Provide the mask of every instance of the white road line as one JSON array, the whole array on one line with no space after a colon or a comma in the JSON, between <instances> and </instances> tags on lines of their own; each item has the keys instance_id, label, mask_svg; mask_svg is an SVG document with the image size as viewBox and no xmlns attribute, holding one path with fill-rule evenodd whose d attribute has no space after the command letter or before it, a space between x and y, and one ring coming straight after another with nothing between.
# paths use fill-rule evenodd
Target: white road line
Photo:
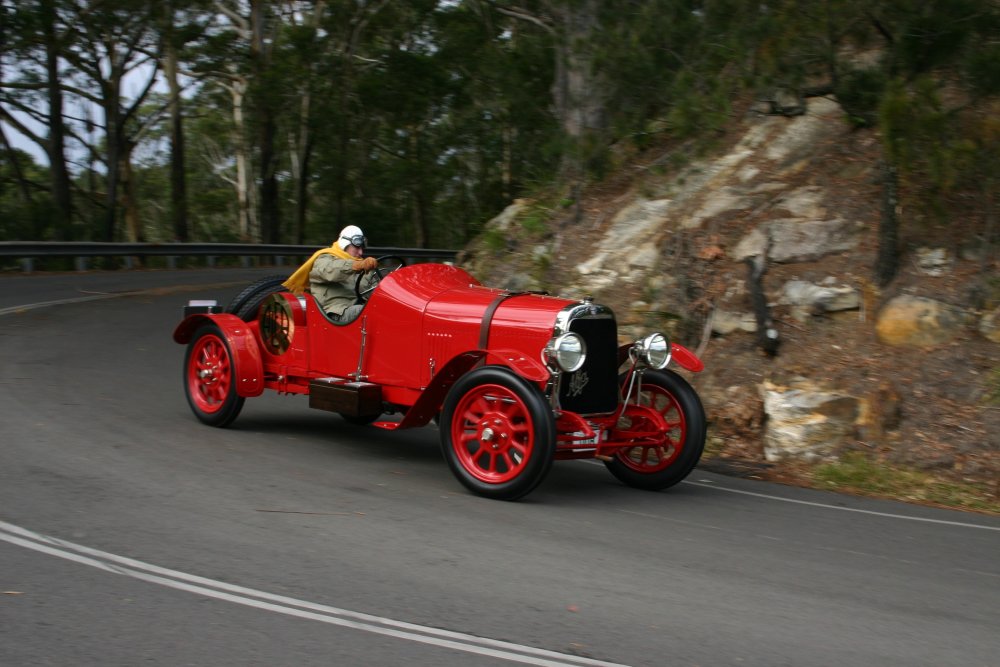
<instances>
[{"instance_id":1,"label":"white road line","mask_svg":"<svg viewBox=\"0 0 1000 667\"><path fill-rule=\"evenodd\" d=\"M525 664L547 667L627 667L620 664L582 657L420 625L309 602L221 582L153 565L44 535L0 521L0 540L19 546L113 573L172 588L263 610L444 648Z\"/></svg>"},{"instance_id":2,"label":"white road line","mask_svg":"<svg viewBox=\"0 0 1000 667\"><path fill-rule=\"evenodd\" d=\"M868 510L788 498L766 494L723 487L715 484L709 484L691 481L684 481L685 484L732 493L746 495L765 499L828 509L866 514L890 518L939 524L967 528L971 528L996 531L1000 531L1000 526L991 526L979 524L905 515Z\"/></svg>"},{"instance_id":3,"label":"white road line","mask_svg":"<svg viewBox=\"0 0 1000 667\"><path fill-rule=\"evenodd\" d=\"M131 292L126 292L99 294L68 298L28 304L13 306L0 309L0 316L17 313L54 306L63 305L128 296L134 296L142 293L142 291L133 291Z\"/></svg>"},{"instance_id":4,"label":"white road line","mask_svg":"<svg viewBox=\"0 0 1000 667\"><path fill-rule=\"evenodd\" d=\"M1000 526L994 526L913 516L867 510L789 498L767 494L729 488L712 483L707 483L684 480L683 484L732 493L746 495L776 501L798 504L833 510L859 513L891 518L931 523L961 527L996 531L1000 531ZM604 465L600 461L582 460L579 462L594 465Z\"/></svg>"},{"instance_id":5,"label":"white road line","mask_svg":"<svg viewBox=\"0 0 1000 667\"><path fill-rule=\"evenodd\" d=\"M789 498L767 494L729 488L712 483L697 482L689 480L684 480L680 483L699 487L770 500L810 506L826 509L859 513L897 519L931 523L967 528L1000 531L1000 526L992 526L963 522L929 518L867 510ZM583 460L579 462L594 465L604 465L597 461Z\"/></svg>"}]
</instances>

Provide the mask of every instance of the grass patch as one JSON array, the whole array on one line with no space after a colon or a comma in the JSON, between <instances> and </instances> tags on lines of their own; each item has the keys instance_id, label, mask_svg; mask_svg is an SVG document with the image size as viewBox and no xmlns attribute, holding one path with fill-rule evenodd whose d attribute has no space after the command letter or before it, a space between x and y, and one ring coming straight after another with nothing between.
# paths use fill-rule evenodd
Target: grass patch
<instances>
[{"instance_id":1,"label":"grass patch","mask_svg":"<svg viewBox=\"0 0 1000 667\"><path fill-rule=\"evenodd\" d=\"M1000 514L1000 500L995 491L979 484L950 482L939 479L931 474L916 470L894 467L882 462L876 462L859 453L845 455L840 461L817 466L811 473L817 488L940 506L958 509Z\"/></svg>"},{"instance_id":2,"label":"grass patch","mask_svg":"<svg viewBox=\"0 0 1000 667\"><path fill-rule=\"evenodd\" d=\"M483 240L486 247L494 254L498 253L506 249L506 244L507 240L503 232L496 229L487 229L483 235Z\"/></svg>"},{"instance_id":3,"label":"grass patch","mask_svg":"<svg viewBox=\"0 0 1000 667\"><path fill-rule=\"evenodd\" d=\"M1000 405L1000 366L992 371L988 384L987 401L993 405Z\"/></svg>"}]
</instances>

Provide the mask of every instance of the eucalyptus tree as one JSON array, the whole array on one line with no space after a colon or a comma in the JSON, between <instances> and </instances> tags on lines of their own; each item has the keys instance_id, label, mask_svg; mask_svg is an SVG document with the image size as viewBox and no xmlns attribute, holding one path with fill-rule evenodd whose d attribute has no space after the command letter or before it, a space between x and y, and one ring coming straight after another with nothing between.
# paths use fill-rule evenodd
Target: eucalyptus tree
<instances>
[{"instance_id":1,"label":"eucalyptus tree","mask_svg":"<svg viewBox=\"0 0 1000 667\"><path fill-rule=\"evenodd\" d=\"M69 238L73 215L73 203L70 173L67 164L67 128L64 116L65 111L62 57L75 37L75 26L68 17L72 15L72 3L67 0L4 0L1 5L3 47L0 51L0 119L40 147L48 159L49 188L53 204L51 235L56 241ZM17 154L8 150L12 166L18 165Z\"/></svg>"},{"instance_id":2,"label":"eucalyptus tree","mask_svg":"<svg viewBox=\"0 0 1000 667\"><path fill-rule=\"evenodd\" d=\"M170 215L173 239L183 242L189 240L188 200L187 187L187 162L185 132L184 93L198 82L189 69L189 47L198 47L210 18L211 4L209 0L165 0L159 4L158 27L162 43L160 67L168 89L170 164Z\"/></svg>"},{"instance_id":3,"label":"eucalyptus tree","mask_svg":"<svg viewBox=\"0 0 1000 667\"><path fill-rule=\"evenodd\" d=\"M151 119L139 120L138 113L157 80L161 47L154 6L122 0L76 0L67 19L76 32L76 38L65 50L63 56L70 65L69 79L75 83L73 93L85 103L96 105L101 110L102 146L92 148L102 156L105 170L104 221L101 237L106 241L116 240L122 236L119 232L119 199L123 198L126 217L124 236L130 240L142 239L143 231L134 223L138 219L131 175L131 155Z\"/></svg>"}]
</instances>

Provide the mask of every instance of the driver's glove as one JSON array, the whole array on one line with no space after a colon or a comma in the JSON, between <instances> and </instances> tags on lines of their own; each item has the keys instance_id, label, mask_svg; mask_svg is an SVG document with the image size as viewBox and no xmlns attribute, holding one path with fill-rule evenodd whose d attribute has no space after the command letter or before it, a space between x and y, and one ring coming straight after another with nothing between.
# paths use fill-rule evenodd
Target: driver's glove
<instances>
[{"instance_id":1,"label":"driver's glove","mask_svg":"<svg viewBox=\"0 0 1000 667\"><path fill-rule=\"evenodd\" d=\"M378 265L376 258L372 257L365 258L353 262L352 269L356 271L367 271L375 269Z\"/></svg>"}]
</instances>

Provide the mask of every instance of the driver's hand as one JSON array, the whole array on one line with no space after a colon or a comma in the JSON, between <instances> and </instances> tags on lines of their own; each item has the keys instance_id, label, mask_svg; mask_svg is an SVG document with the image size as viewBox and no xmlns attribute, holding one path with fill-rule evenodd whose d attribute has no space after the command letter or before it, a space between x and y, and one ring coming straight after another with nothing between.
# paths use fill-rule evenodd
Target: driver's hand
<instances>
[{"instance_id":1,"label":"driver's hand","mask_svg":"<svg viewBox=\"0 0 1000 667\"><path fill-rule=\"evenodd\" d=\"M354 262L352 266L353 270L358 271L367 271L375 269L378 265L376 258L372 257L368 257Z\"/></svg>"}]
</instances>

